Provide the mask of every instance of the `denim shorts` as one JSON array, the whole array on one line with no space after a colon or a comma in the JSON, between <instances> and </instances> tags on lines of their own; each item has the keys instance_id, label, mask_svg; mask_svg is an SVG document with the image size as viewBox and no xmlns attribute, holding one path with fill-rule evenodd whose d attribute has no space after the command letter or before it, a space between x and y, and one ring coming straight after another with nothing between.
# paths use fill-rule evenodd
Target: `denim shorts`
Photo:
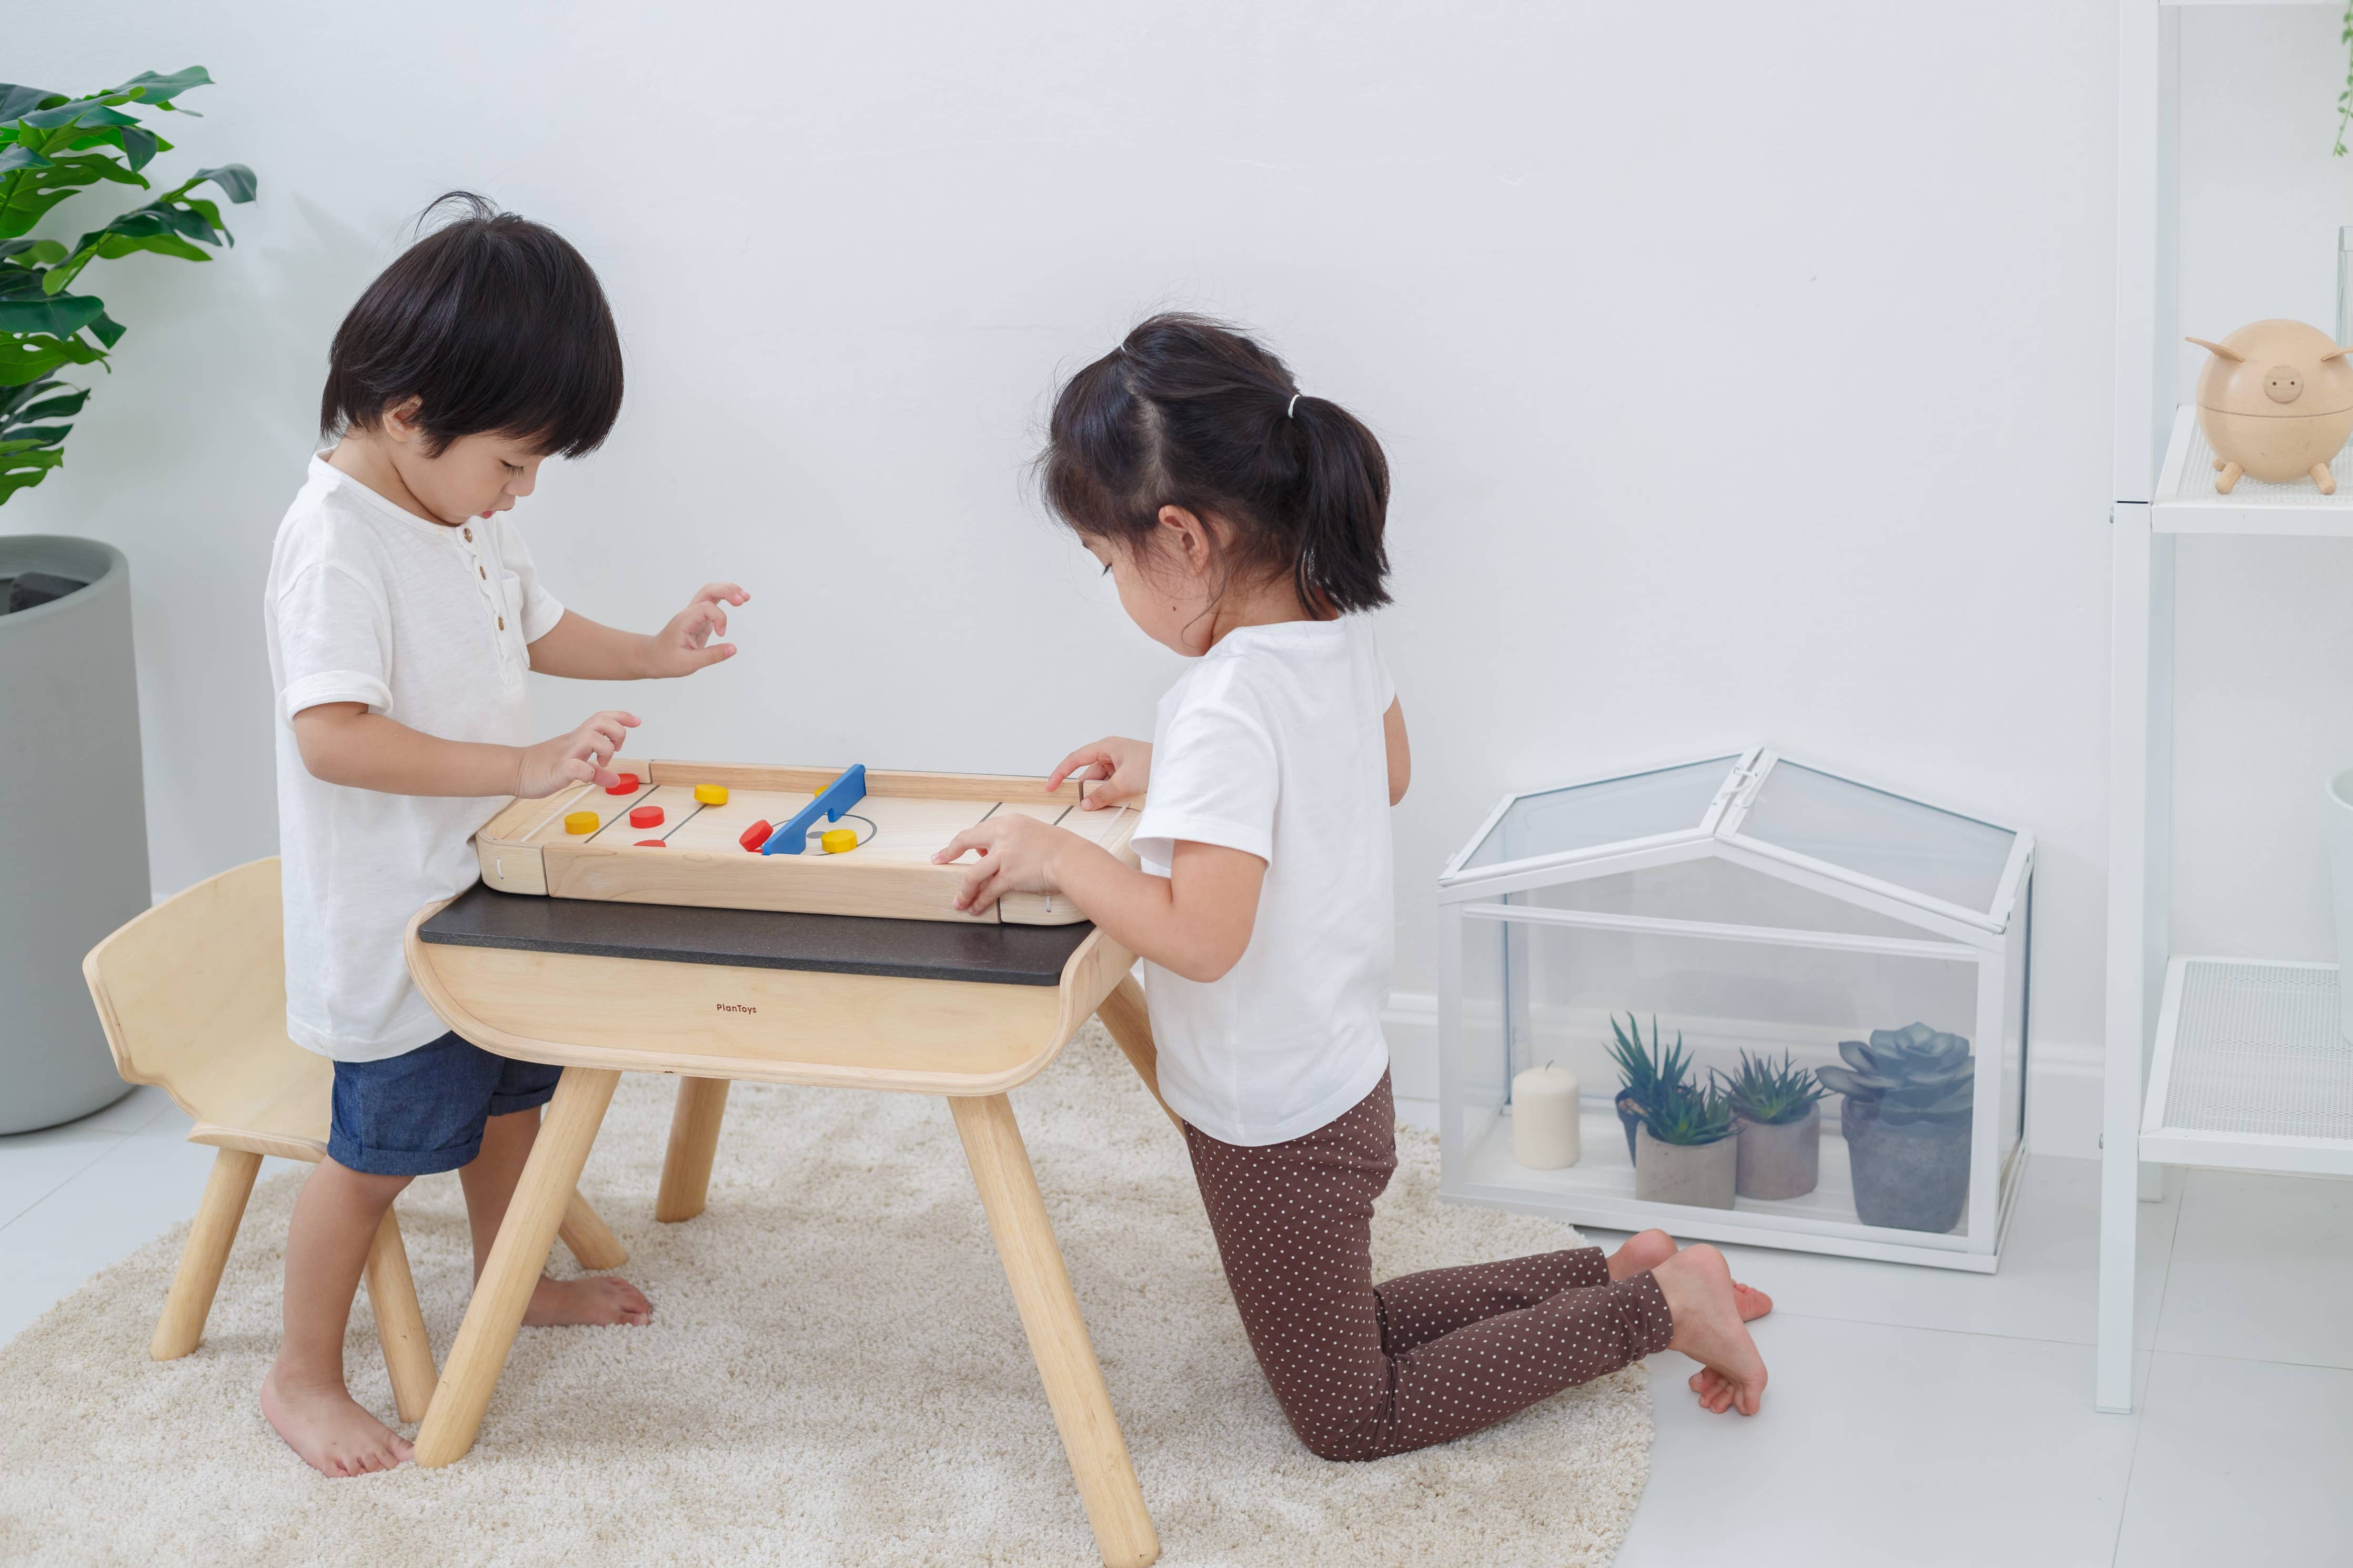
<instances>
[{"instance_id":1,"label":"denim shorts","mask_svg":"<svg viewBox=\"0 0 2353 1568\"><path fill-rule=\"evenodd\" d=\"M405 1054L372 1062L334 1062L329 1156L345 1168L367 1173L410 1176L452 1171L471 1162L480 1151L487 1118L532 1109L550 1100L563 1068L508 1058L480 1049L452 1032Z\"/></svg>"}]
</instances>

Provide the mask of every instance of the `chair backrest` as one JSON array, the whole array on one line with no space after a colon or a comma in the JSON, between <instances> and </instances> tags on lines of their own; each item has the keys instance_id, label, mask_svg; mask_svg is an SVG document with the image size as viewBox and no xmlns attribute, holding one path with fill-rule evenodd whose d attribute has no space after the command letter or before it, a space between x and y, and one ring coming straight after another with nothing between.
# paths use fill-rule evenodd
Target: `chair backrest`
<instances>
[{"instance_id":1,"label":"chair backrest","mask_svg":"<svg viewBox=\"0 0 2353 1568\"><path fill-rule=\"evenodd\" d=\"M308 1075L318 1059L286 1037L280 861L274 857L245 864L189 888L125 924L88 953L82 965L119 1073L130 1082L160 1085L198 1121L237 1121L277 1097L290 1078Z\"/></svg>"}]
</instances>

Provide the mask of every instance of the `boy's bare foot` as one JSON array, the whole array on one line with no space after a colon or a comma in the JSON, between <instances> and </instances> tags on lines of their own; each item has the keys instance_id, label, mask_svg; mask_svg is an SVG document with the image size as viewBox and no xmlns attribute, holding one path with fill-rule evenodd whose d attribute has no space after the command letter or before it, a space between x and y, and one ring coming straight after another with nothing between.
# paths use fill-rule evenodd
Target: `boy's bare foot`
<instances>
[{"instance_id":1,"label":"boy's bare foot","mask_svg":"<svg viewBox=\"0 0 2353 1568\"><path fill-rule=\"evenodd\" d=\"M522 1319L526 1326L629 1324L641 1327L650 1322L651 1302L636 1287L618 1278L592 1276L566 1281L541 1277Z\"/></svg>"},{"instance_id":2,"label":"boy's bare foot","mask_svg":"<svg viewBox=\"0 0 2353 1568\"><path fill-rule=\"evenodd\" d=\"M1767 1377L1766 1367L1743 1321L1727 1264L1716 1248L1702 1243L1682 1251L1651 1271L1669 1306L1674 1330L1669 1347L1702 1363L1703 1371L1690 1380L1704 1406L1715 1413L1736 1408L1745 1415L1757 1415Z\"/></svg>"},{"instance_id":3,"label":"boy's bare foot","mask_svg":"<svg viewBox=\"0 0 2353 1568\"><path fill-rule=\"evenodd\" d=\"M302 1385L283 1382L274 1364L261 1387L259 1401L266 1418L273 1428L304 1461L324 1475L340 1479L389 1469L412 1458L411 1444L355 1403L341 1384Z\"/></svg>"},{"instance_id":4,"label":"boy's bare foot","mask_svg":"<svg viewBox=\"0 0 2353 1568\"><path fill-rule=\"evenodd\" d=\"M1630 1237L1607 1261L1610 1279L1620 1280L1652 1270L1677 1252L1677 1245L1667 1232L1651 1228ZM1767 1314L1772 1309L1772 1300L1767 1293L1735 1280L1733 1288L1742 1321L1750 1321Z\"/></svg>"}]
</instances>

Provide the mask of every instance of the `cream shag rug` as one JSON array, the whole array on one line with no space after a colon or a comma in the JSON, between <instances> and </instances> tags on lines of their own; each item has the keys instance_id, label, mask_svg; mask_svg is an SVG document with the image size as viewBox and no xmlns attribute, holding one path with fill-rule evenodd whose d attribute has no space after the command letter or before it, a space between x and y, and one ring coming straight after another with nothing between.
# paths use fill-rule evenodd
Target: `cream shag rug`
<instances>
[{"instance_id":1,"label":"cream shag rug","mask_svg":"<svg viewBox=\"0 0 2353 1568\"><path fill-rule=\"evenodd\" d=\"M737 1083L732 1091L707 1214L677 1226L649 1217L674 1094L671 1079L624 1078L582 1185L632 1253L624 1269L657 1303L651 1328L522 1329L471 1455L452 1468L331 1481L303 1468L259 1416L254 1394L277 1345L283 1237L301 1172L258 1185L198 1352L164 1364L145 1353L185 1226L109 1268L0 1352L0 1561L11 1563L458 1564L1092 1564L1098 1559L945 1105L934 1099ZM1465 1441L1366 1464L1324 1463L1298 1444L1250 1357L1177 1136L1093 1024L1044 1075L1012 1097L1169 1564L1606 1564L1622 1538L1646 1480L1651 1412L1640 1367L1557 1396ZM1401 1165L1375 1225L1382 1275L1579 1244L1556 1223L1438 1202L1435 1140L1401 1127ZM459 1183L443 1175L415 1183L399 1209L437 1359L446 1354L467 1300L469 1257ZM363 1293L345 1352L356 1396L389 1420L392 1400Z\"/></svg>"}]
</instances>

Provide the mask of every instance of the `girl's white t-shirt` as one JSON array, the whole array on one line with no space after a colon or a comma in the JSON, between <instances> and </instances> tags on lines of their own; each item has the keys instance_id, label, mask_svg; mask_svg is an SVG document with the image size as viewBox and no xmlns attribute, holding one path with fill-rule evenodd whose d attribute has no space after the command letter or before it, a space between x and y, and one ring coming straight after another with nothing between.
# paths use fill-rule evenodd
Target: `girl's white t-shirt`
<instances>
[{"instance_id":1,"label":"girl's white t-shirt","mask_svg":"<svg viewBox=\"0 0 2353 1568\"><path fill-rule=\"evenodd\" d=\"M316 457L276 536L263 612L273 685L289 1037L338 1061L375 1061L409 1052L447 1031L408 977L402 946L406 924L423 904L460 893L480 877L470 838L511 797L410 797L322 782L302 764L290 719L315 705L353 700L419 731L450 741L522 745L531 741L527 644L552 629L565 611L540 585L529 550L504 513L450 528L413 515Z\"/></svg>"},{"instance_id":2,"label":"girl's white t-shirt","mask_svg":"<svg viewBox=\"0 0 2353 1568\"><path fill-rule=\"evenodd\" d=\"M1233 969L1215 982L1197 983L1146 961L1143 965L1163 1097L1184 1120L1221 1142L1263 1146L1307 1134L1344 1114L1377 1086L1389 1062L1379 1016L1389 988L1394 946L1392 852L1384 717L1396 694L1364 616L1241 628L1222 637L1159 701L1146 802L1133 839L1145 871L1166 877L1176 841L1231 847L1266 860L1267 868L1250 945Z\"/></svg>"}]
</instances>

